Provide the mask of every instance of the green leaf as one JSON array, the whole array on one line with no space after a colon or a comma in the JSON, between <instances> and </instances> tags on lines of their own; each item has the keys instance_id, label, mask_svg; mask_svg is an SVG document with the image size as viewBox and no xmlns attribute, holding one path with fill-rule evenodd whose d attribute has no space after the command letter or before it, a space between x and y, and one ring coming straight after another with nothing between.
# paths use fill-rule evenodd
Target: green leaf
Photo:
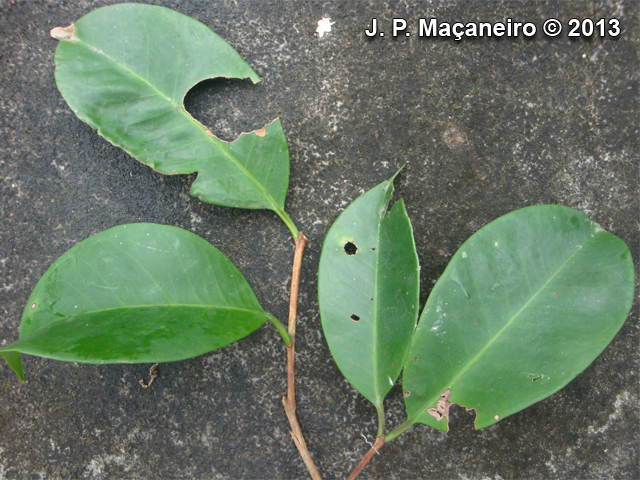
<instances>
[{"instance_id":1,"label":"green leaf","mask_svg":"<svg viewBox=\"0 0 640 480\"><path fill-rule=\"evenodd\" d=\"M449 401L477 411L476 428L484 428L556 392L586 368L604 349L622 326L631 308L634 289L634 269L629 251L624 243L579 212L568 207L547 205L524 208L499 218L472 235L457 252L431 292L413 339L403 378L408 421L424 423L446 431Z\"/></svg>"},{"instance_id":2,"label":"green leaf","mask_svg":"<svg viewBox=\"0 0 640 480\"><path fill-rule=\"evenodd\" d=\"M381 184L357 198L338 218L329 231L323 245L318 274L319 305L324 333L333 356L341 372L358 391L381 411L383 399L392 387L399 375L418 316L419 302L419 266L410 222L401 199L387 212L387 206L393 190L392 179Z\"/></svg>"},{"instance_id":3,"label":"green leaf","mask_svg":"<svg viewBox=\"0 0 640 480\"><path fill-rule=\"evenodd\" d=\"M56 50L56 82L61 93L76 115L112 143L123 148L138 160L165 174L200 172L191 189L191 193L206 202L227 206L254 209L266 208L276 211L297 238L297 229L284 210L289 178L289 160L288 147L280 121L276 120L259 131L243 134L232 143L220 140L186 111L183 102L187 91L200 81L213 77L250 78L256 83L260 79L231 46L202 23L166 8L139 4L119 4L94 10L69 27L52 29L52 36L61 40Z\"/></svg>"},{"instance_id":4,"label":"green leaf","mask_svg":"<svg viewBox=\"0 0 640 480\"><path fill-rule=\"evenodd\" d=\"M260 327L271 316L264 312L243 276L221 252L193 233L174 227L151 224L132 224L112 228L86 239L61 256L45 273L30 296L21 321L19 340L2 348L0 352L17 374L22 378L18 352L61 360L85 363L138 363L175 361L193 357L219 348L242 338Z\"/></svg>"},{"instance_id":5,"label":"green leaf","mask_svg":"<svg viewBox=\"0 0 640 480\"><path fill-rule=\"evenodd\" d=\"M16 373L20 380L24 381L25 379L23 369L19 352L9 351L3 352L5 351L0 350L0 356L2 356L13 371Z\"/></svg>"}]
</instances>

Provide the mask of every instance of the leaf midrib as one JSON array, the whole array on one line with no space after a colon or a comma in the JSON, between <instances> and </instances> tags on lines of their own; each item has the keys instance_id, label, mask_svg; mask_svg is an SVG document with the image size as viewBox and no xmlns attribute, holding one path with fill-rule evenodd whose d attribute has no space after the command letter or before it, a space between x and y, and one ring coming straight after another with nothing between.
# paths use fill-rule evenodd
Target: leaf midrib
<instances>
[{"instance_id":1,"label":"leaf midrib","mask_svg":"<svg viewBox=\"0 0 640 480\"><path fill-rule=\"evenodd\" d=\"M380 296L378 294L378 276L380 248L380 236L383 216L378 219L375 256L374 277L374 298L375 298L373 315L374 319L373 324L373 363L374 385L374 390L376 397L376 408L380 410L382 402L379 385L378 364L377 360L378 354L378 339L377 335L378 325L378 304L380 300ZM388 205L390 198L384 201L384 196L386 196L386 191L383 191L383 204ZM385 216L387 213L385 210Z\"/></svg>"},{"instance_id":2,"label":"leaf midrib","mask_svg":"<svg viewBox=\"0 0 640 480\"><path fill-rule=\"evenodd\" d=\"M422 406L412 418L408 420L411 424L416 422L418 417L422 416L441 396L445 389L453 386L458 379L468 371L494 342L501 336L503 332L511 326L516 319L528 306L546 287L564 268L570 260L574 258L577 253L599 233L596 233L590 237L581 245L579 245L576 249L558 269L531 297L518 311L473 358L456 374L451 381L444 385L429 401L425 402L423 408Z\"/></svg>"},{"instance_id":3,"label":"leaf midrib","mask_svg":"<svg viewBox=\"0 0 640 480\"><path fill-rule=\"evenodd\" d=\"M105 313L120 310L126 310L148 308L189 308L207 310L226 310L263 315L268 318L269 314L265 311L255 310L244 308L224 306L193 304L150 304L148 305L140 305L108 308L88 311L73 315L66 316L47 323L36 330L7 346L8 347L37 333L44 328L61 323L87 315ZM4 351L4 348L0 348L0 351ZM11 349L7 349L6 351L11 351Z\"/></svg>"},{"instance_id":4,"label":"leaf midrib","mask_svg":"<svg viewBox=\"0 0 640 480\"><path fill-rule=\"evenodd\" d=\"M100 54L114 63L118 67L122 68L157 92L159 97L171 104L178 111L197 127L205 137L220 149L225 155L254 185L272 205L274 210L281 216L284 212L269 193L255 177L228 151L228 144L214 136L210 136L207 132L206 127L199 122L188 113L184 107L184 96L181 104L176 103L171 96L166 94L160 90L147 79L138 74L123 63L108 55L104 51L77 37L76 39L69 42L85 44L92 52ZM215 77L206 77L209 78L217 78Z\"/></svg>"}]
</instances>

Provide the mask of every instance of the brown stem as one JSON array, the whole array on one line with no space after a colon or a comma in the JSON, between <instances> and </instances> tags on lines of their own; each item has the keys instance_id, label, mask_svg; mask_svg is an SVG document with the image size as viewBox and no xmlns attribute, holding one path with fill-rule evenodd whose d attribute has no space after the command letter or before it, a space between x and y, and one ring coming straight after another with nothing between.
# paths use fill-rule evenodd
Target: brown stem
<instances>
[{"instance_id":1,"label":"brown stem","mask_svg":"<svg viewBox=\"0 0 640 480\"><path fill-rule=\"evenodd\" d=\"M358 465L353 471L350 475L347 480L354 480L368 463L378 451L380 449L385 445L385 437L382 435L377 437L371 449L367 453Z\"/></svg>"},{"instance_id":2,"label":"brown stem","mask_svg":"<svg viewBox=\"0 0 640 480\"><path fill-rule=\"evenodd\" d=\"M307 237L300 232L295 241L295 250L292 273L290 297L288 332L292 342L287 348L287 395L283 397L283 405L292 430L291 433L292 438L313 480L321 480L320 475L310 455L296 416L295 383L295 361L294 357L295 349L295 336L297 313L297 306L301 265L304 249L308 241Z\"/></svg>"}]
</instances>

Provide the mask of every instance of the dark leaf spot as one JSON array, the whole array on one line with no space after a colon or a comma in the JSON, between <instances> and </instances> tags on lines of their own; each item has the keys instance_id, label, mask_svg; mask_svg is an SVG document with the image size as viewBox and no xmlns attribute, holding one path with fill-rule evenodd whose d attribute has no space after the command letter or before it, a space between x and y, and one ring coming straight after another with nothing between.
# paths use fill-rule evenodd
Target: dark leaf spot
<instances>
[{"instance_id":1,"label":"dark leaf spot","mask_svg":"<svg viewBox=\"0 0 640 480\"><path fill-rule=\"evenodd\" d=\"M360 317L358 315L354 314L353 313L350 317L354 322L358 322L360 321Z\"/></svg>"}]
</instances>

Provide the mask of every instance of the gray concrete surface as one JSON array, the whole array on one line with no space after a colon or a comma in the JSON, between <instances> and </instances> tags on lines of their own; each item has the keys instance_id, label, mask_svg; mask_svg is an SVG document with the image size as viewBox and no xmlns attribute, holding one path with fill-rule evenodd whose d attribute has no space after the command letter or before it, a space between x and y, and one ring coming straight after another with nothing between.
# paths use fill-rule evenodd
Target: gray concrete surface
<instances>
[{"instance_id":1,"label":"gray concrete surface","mask_svg":"<svg viewBox=\"0 0 640 480\"><path fill-rule=\"evenodd\" d=\"M529 204L558 203L579 209L629 244L637 268L639 255L638 94L638 2L620 0L567 2L355 1L155 1L198 19L229 41L261 76L263 83L211 81L198 85L187 97L188 110L226 140L281 117L291 149L291 180L286 210L311 240L304 262L298 335L298 413L309 447L325 479L344 478L366 451L361 435L375 435L375 410L342 379L323 338L317 309L316 280L319 253L326 230L348 202L407 164L397 183L396 198L404 198L413 224L422 270L421 302L460 244L481 226L503 214ZM47 33L54 26L66 26L107 1L0 1L0 343L16 340L22 308L38 279L58 256L86 237L117 224L143 221L174 225L194 231L223 251L241 269L265 308L285 320L292 245L287 228L271 212L236 210L203 204L187 193L194 176L161 176L111 145L75 117L55 88L53 54L57 43ZM294 479L308 476L290 439L279 399L285 390L285 352L273 329L266 325L250 337L221 350L186 361L161 365L153 388L141 389L137 379L147 378L149 365L89 366L25 357L27 383L19 383L6 365L0 364L0 479L218 479ZM473 414L454 408L452 428L447 435L419 425L384 448L362 475L362 479L508 479L639 478L638 304L637 300L624 327L594 364L557 394L482 431L473 431ZM539 32L533 39L440 40L411 37L366 39L363 32L375 16L388 31L392 17L405 17L415 33L420 16L452 21L531 21L539 27L546 18L619 18L623 30L617 39L550 38ZM387 400L390 426L405 418L399 385ZM320 39L314 30L322 16L332 17L333 30Z\"/></svg>"}]
</instances>

